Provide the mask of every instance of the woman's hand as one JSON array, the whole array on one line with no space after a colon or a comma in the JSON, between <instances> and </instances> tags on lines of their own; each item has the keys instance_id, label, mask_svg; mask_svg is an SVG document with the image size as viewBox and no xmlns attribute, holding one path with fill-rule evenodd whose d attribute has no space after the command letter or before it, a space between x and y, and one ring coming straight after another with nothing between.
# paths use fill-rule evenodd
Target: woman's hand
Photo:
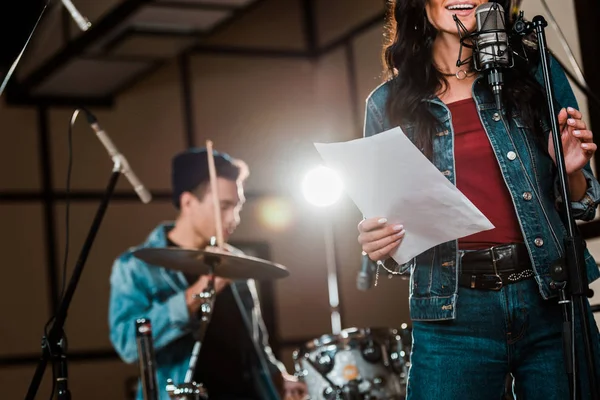
<instances>
[{"instance_id":1,"label":"woman's hand","mask_svg":"<svg viewBox=\"0 0 600 400\"><path fill-rule=\"evenodd\" d=\"M389 225L386 218L371 218L363 220L359 223L358 228L359 232L358 241L362 246L362 250L368 255L371 260L375 261L384 260L390 257L396 250L401 243L405 235L405 231L403 225Z\"/></svg>"},{"instance_id":2,"label":"woman's hand","mask_svg":"<svg viewBox=\"0 0 600 400\"><path fill-rule=\"evenodd\" d=\"M562 145L563 146L566 170L568 175L572 175L580 172L594 154L597 148L596 144L593 141L593 135L591 131L587 129L585 122L583 121L581 112L573 108L569 107L568 109L562 109L558 116L558 124L560 129ZM554 162L556 163L554 144L552 138L552 133L549 134L548 151Z\"/></svg>"}]
</instances>

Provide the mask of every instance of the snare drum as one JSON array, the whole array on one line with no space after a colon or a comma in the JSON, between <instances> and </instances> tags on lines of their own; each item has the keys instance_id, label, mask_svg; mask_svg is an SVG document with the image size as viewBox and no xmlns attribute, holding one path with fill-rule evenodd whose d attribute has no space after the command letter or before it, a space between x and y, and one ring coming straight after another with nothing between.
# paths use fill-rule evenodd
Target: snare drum
<instances>
[{"instance_id":1,"label":"snare drum","mask_svg":"<svg viewBox=\"0 0 600 400\"><path fill-rule=\"evenodd\" d=\"M293 353L296 375L306 383L311 400L322 399L329 400L350 398L379 400L386 399L393 400L404 399L409 365L405 330L401 331L385 328L369 328L365 329L352 328L343 330L339 335L324 335L307 343Z\"/></svg>"}]
</instances>

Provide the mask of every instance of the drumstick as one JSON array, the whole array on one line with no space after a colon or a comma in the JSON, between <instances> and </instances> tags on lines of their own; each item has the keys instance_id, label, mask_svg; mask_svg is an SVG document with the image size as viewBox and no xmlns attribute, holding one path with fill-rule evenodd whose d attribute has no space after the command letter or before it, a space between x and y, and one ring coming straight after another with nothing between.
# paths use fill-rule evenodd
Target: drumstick
<instances>
[{"instance_id":1,"label":"drumstick","mask_svg":"<svg viewBox=\"0 0 600 400\"><path fill-rule=\"evenodd\" d=\"M214 213L216 230L217 246L222 249L224 244L221 215L220 208L220 203L217 190L217 182L216 171L214 161L212 141L208 140L207 139L206 144L208 157L209 171L211 190L213 199L214 209Z\"/></svg>"}]
</instances>

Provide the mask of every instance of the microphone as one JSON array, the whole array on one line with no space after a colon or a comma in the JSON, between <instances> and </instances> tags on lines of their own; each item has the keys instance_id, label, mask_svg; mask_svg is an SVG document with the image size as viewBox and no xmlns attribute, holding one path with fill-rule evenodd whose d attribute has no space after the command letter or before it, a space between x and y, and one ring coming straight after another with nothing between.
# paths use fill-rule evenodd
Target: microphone
<instances>
[{"instance_id":1,"label":"microphone","mask_svg":"<svg viewBox=\"0 0 600 400\"><path fill-rule=\"evenodd\" d=\"M85 109L81 109L86 113L88 122L104 146L115 163L120 163L120 171L124 174L144 204L151 201L152 197L149 192L139 180L128 164L127 159L119 152L114 144L103 129L100 127L96 118L91 112Z\"/></svg>"},{"instance_id":2,"label":"microphone","mask_svg":"<svg viewBox=\"0 0 600 400\"><path fill-rule=\"evenodd\" d=\"M86 31L92 26L88 19L83 16L76 8L70 0L61 0L63 4L68 11L71 16L78 26L82 31Z\"/></svg>"},{"instance_id":3,"label":"microphone","mask_svg":"<svg viewBox=\"0 0 600 400\"><path fill-rule=\"evenodd\" d=\"M362 263L361 268L357 276L357 288L362 291L366 291L373 287L374 281L374 274L375 270L373 262L369 258L365 253L362 253Z\"/></svg>"},{"instance_id":4,"label":"microphone","mask_svg":"<svg viewBox=\"0 0 600 400\"><path fill-rule=\"evenodd\" d=\"M512 51L509 46L508 33L506 29L504 8L496 2L489 2L481 5L476 9L475 14L477 26L477 33L473 34L474 40L473 57L475 65L475 69L487 73L488 81L494 95L497 109L502 110L502 87L504 83L502 69L513 67Z\"/></svg>"},{"instance_id":5,"label":"microphone","mask_svg":"<svg viewBox=\"0 0 600 400\"><path fill-rule=\"evenodd\" d=\"M152 328L151 321L144 318L140 318L135 321L136 336L136 340L143 396L144 400L159 400L159 389L157 384L155 355L152 338Z\"/></svg>"}]
</instances>

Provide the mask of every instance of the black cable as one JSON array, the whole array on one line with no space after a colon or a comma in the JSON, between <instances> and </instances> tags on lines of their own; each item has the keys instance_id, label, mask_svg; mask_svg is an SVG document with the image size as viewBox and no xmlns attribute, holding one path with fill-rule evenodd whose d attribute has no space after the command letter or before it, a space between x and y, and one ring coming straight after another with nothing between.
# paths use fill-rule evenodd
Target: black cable
<instances>
[{"instance_id":1,"label":"black cable","mask_svg":"<svg viewBox=\"0 0 600 400\"><path fill-rule=\"evenodd\" d=\"M65 246L62 273L62 282L58 304L60 304L63 296L66 285L66 280L68 260L70 236L69 232L70 220L70 198L71 180L73 160L73 143L72 136L73 126L80 111L78 108L73 113L69 121L67 143L68 141L68 161L65 194ZM51 358L53 357L51 345L48 341L49 334L48 329L54 320L57 310L55 310L54 313L47 322L44 327L44 344L48 349ZM52 389L51 391L50 400L53 399L56 386L56 372L52 366ZM66 346L66 335L59 339L63 341L63 346Z\"/></svg>"},{"instance_id":2,"label":"black cable","mask_svg":"<svg viewBox=\"0 0 600 400\"><path fill-rule=\"evenodd\" d=\"M65 191L65 246L63 262L62 283L60 293L60 299L62 299L66 285L67 265L68 261L70 232L69 228L70 224L70 199L71 179L73 160L73 142L72 136L73 126L79 113L79 110L75 110L69 123L68 130L68 161L66 182Z\"/></svg>"}]
</instances>

